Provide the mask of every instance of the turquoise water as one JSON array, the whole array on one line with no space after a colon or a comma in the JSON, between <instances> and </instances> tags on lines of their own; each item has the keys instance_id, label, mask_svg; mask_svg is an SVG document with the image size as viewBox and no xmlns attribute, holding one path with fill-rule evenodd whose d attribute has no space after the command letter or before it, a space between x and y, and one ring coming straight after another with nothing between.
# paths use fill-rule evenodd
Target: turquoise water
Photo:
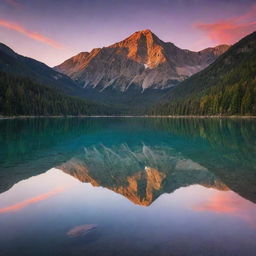
<instances>
[{"instance_id":1,"label":"turquoise water","mask_svg":"<svg viewBox=\"0 0 256 256\"><path fill-rule=\"evenodd\" d=\"M0 120L0 256L26 255L130 255L256 255L256 120L232 119L104 118L43 118L31 119Z\"/></svg>"}]
</instances>

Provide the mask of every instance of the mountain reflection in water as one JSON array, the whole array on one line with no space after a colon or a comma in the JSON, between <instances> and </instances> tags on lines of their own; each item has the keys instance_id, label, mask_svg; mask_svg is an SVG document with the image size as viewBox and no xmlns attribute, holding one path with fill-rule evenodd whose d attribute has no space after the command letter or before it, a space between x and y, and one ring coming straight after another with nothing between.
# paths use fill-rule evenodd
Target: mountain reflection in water
<instances>
[{"instance_id":1,"label":"mountain reflection in water","mask_svg":"<svg viewBox=\"0 0 256 256\"><path fill-rule=\"evenodd\" d=\"M216 256L214 255L251 256L256 255L256 204L256 140L255 136L256 120L215 119L117 118L38 118L28 119L0 120L0 255L9 256L27 255L78 256L84 255L103 256L121 255L126 256L142 256L197 255Z\"/></svg>"},{"instance_id":2,"label":"mountain reflection in water","mask_svg":"<svg viewBox=\"0 0 256 256\"><path fill-rule=\"evenodd\" d=\"M175 162L174 156L181 160L193 162L206 169L216 178L232 190L251 201L256 203L256 140L255 136L256 120L230 119L191 119L181 118L177 119L159 118L152 119L147 118L57 118L46 119L26 119L0 120L0 193L5 191L19 181L44 172L53 167L65 165L71 161L83 166L89 167L90 176L94 177L97 172L105 178L96 177L98 182L103 186L109 187L113 186L113 179L104 176L103 169L108 169L106 173L110 173L112 166L115 170L115 176L119 175L118 182L123 186L127 180L125 176L133 176L137 172L145 173L145 167L153 168L162 173L169 173L173 169ZM104 158L112 153L106 149L113 150L119 157L111 156L110 165L106 160L101 163L102 159L97 158L98 154L102 152L105 146ZM147 149L153 150L155 157L147 154ZM145 154L140 162L141 153ZM89 150L85 155L84 148ZM99 152L92 150L94 146ZM118 173L118 163L121 167ZM157 166L153 163L157 159ZM133 150L136 155L137 159L133 155ZM143 141L145 145L143 153ZM87 157L92 163L88 163ZM160 154L167 154L167 157Z\"/></svg>"},{"instance_id":3,"label":"mountain reflection in water","mask_svg":"<svg viewBox=\"0 0 256 256\"><path fill-rule=\"evenodd\" d=\"M73 176L83 182L88 182L95 186L102 186L107 188L126 197L134 203L141 205L148 206L163 193L170 193L181 187L184 187L195 184L199 184L208 187L212 187L221 190L229 190L226 186L204 167L196 163L189 159L185 159L181 154L175 152L172 148L165 146L150 147L143 145L132 151L126 143L119 146L115 146L111 148L102 145L85 148L85 152L83 156L74 158L57 168Z\"/></svg>"}]
</instances>

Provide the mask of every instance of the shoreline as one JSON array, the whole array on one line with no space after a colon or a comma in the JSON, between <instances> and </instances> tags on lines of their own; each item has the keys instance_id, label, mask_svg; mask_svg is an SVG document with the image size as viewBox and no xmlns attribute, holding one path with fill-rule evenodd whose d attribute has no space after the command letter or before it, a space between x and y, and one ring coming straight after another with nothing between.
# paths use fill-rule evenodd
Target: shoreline
<instances>
[{"instance_id":1,"label":"shoreline","mask_svg":"<svg viewBox=\"0 0 256 256\"><path fill-rule=\"evenodd\" d=\"M193 115L179 116L181 115L173 116L169 115L161 116L141 115L135 116L137 115L90 115L92 116L87 115L83 115L77 116L68 115L66 116L0 116L0 120L13 119L24 119L43 118L175 118L194 118L194 119L198 118L202 119L211 118L217 118L221 119L225 118L238 119L256 119L256 116L241 116L237 115L227 116L213 115L199 116Z\"/></svg>"}]
</instances>

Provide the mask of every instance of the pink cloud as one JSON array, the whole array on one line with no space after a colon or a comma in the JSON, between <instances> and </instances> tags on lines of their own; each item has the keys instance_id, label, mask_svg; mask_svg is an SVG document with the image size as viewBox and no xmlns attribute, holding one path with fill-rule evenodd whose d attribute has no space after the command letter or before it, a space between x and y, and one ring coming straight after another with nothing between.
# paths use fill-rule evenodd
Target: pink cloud
<instances>
[{"instance_id":1,"label":"pink cloud","mask_svg":"<svg viewBox=\"0 0 256 256\"><path fill-rule=\"evenodd\" d=\"M63 45L56 41L41 34L36 32L30 31L24 27L18 24L10 22L6 20L0 19L0 26L17 32L26 36L34 40L39 41L46 44L51 46L55 48L62 49L64 48Z\"/></svg>"},{"instance_id":2,"label":"pink cloud","mask_svg":"<svg viewBox=\"0 0 256 256\"><path fill-rule=\"evenodd\" d=\"M256 30L256 6L253 6L249 11L240 16L228 19L217 21L213 23L203 23L203 22L195 24L195 27L206 33L207 37L217 43L224 44L222 43L228 44L232 44L236 42L243 37L250 33L251 33Z\"/></svg>"},{"instance_id":3,"label":"pink cloud","mask_svg":"<svg viewBox=\"0 0 256 256\"><path fill-rule=\"evenodd\" d=\"M2 208L0 208L0 214L3 213L17 211L28 206L29 205L36 203L40 201L42 201L51 197L63 191L65 189L63 188L58 188L46 193L42 194L35 197L30 198L15 204Z\"/></svg>"},{"instance_id":4,"label":"pink cloud","mask_svg":"<svg viewBox=\"0 0 256 256\"><path fill-rule=\"evenodd\" d=\"M254 205L254 204L244 199L233 192L221 192L217 191L206 201L203 202L197 205L193 206L194 211L205 212L203 211L219 214L225 214L233 216L242 219L247 222L253 227L256 228L256 217L255 219L256 209Z\"/></svg>"},{"instance_id":5,"label":"pink cloud","mask_svg":"<svg viewBox=\"0 0 256 256\"><path fill-rule=\"evenodd\" d=\"M203 204L198 205L193 209L196 209L198 211L209 211L217 213L233 213L237 211L241 205L241 202L228 194L217 193L207 201L202 203Z\"/></svg>"}]
</instances>

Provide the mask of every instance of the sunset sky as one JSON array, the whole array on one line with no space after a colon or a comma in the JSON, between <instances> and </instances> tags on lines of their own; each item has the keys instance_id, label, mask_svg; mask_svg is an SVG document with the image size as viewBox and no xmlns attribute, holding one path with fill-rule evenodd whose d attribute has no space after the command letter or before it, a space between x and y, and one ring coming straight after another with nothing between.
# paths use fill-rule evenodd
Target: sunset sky
<instances>
[{"instance_id":1,"label":"sunset sky","mask_svg":"<svg viewBox=\"0 0 256 256\"><path fill-rule=\"evenodd\" d=\"M163 41L172 42L181 48L192 50L198 50L223 43L232 44L244 36L256 30L256 0L147 0L54 0L0 0L0 41L7 45L20 54L34 58L51 66L57 65L66 59L82 51L89 51L97 47L107 46L123 39L137 30L150 29Z\"/></svg>"}]
</instances>

